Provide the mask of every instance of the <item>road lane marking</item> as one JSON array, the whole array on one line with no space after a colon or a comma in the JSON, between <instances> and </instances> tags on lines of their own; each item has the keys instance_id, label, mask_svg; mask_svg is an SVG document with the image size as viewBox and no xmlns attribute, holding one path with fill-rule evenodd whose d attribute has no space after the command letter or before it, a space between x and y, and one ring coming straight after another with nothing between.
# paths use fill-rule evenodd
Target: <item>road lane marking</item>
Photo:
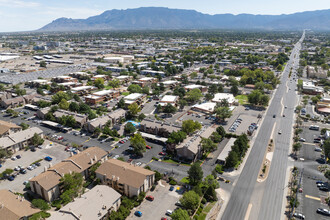
<instances>
[{"instance_id":1,"label":"road lane marking","mask_svg":"<svg viewBox=\"0 0 330 220\"><path fill-rule=\"evenodd\" d=\"M248 220L249 218L252 207L252 203L249 203L248 210L247 208L246 214L244 218L244 220Z\"/></svg>"},{"instance_id":2,"label":"road lane marking","mask_svg":"<svg viewBox=\"0 0 330 220\"><path fill-rule=\"evenodd\" d=\"M313 145L314 147L315 143L303 142L302 143L302 144L311 145Z\"/></svg>"},{"instance_id":3,"label":"road lane marking","mask_svg":"<svg viewBox=\"0 0 330 220\"><path fill-rule=\"evenodd\" d=\"M318 201L322 200L321 199L317 197L306 195L304 196L307 198L313 199Z\"/></svg>"},{"instance_id":4,"label":"road lane marking","mask_svg":"<svg viewBox=\"0 0 330 220\"><path fill-rule=\"evenodd\" d=\"M151 159L146 165L147 165L153 162L154 160L155 159Z\"/></svg>"},{"instance_id":5,"label":"road lane marking","mask_svg":"<svg viewBox=\"0 0 330 220\"><path fill-rule=\"evenodd\" d=\"M91 140L90 138L85 141L82 143L85 143Z\"/></svg>"}]
</instances>

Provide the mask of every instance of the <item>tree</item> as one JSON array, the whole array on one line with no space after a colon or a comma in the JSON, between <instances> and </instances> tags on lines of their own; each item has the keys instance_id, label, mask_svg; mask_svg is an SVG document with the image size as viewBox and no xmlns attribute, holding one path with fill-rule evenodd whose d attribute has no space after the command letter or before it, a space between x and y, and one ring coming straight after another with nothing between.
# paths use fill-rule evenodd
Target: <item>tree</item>
<instances>
[{"instance_id":1,"label":"tree","mask_svg":"<svg viewBox=\"0 0 330 220\"><path fill-rule=\"evenodd\" d=\"M148 90L150 90L148 86L144 86L146 87L143 87L141 92L148 95L150 91Z\"/></svg>"},{"instance_id":2,"label":"tree","mask_svg":"<svg viewBox=\"0 0 330 220\"><path fill-rule=\"evenodd\" d=\"M20 125L24 131L25 130L30 127L29 126L29 125L25 123L22 122Z\"/></svg>"},{"instance_id":3,"label":"tree","mask_svg":"<svg viewBox=\"0 0 330 220\"><path fill-rule=\"evenodd\" d=\"M218 118L219 117L223 122L226 118L230 118L232 116L232 112L230 111L229 107L220 107L216 108L215 112Z\"/></svg>"},{"instance_id":4,"label":"tree","mask_svg":"<svg viewBox=\"0 0 330 220\"><path fill-rule=\"evenodd\" d=\"M180 200L181 203L184 208L188 210L191 214L198 208L200 200L200 198L199 196L195 191L191 190L192 191L185 192Z\"/></svg>"},{"instance_id":5,"label":"tree","mask_svg":"<svg viewBox=\"0 0 330 220\"><path fill-rule=\"evenodd\" d=\"M76 102L71 102L69 105L69 110L73 112L78 112L79 110L79 104Z\"/></svg>"},{"instance_id":6,"label":"tree","mask_svg":"<svg viewBox=\"0 0 330 220\"><path fill-rule=\"evenodd\" d=\"M47 67L47 63L44 61L40 61L39 65L41 66L39 67L46 68Z\"/></svg>"},{"instance_id":7,"label":"tree","mask_svg":"<svg viewBox=\"0 0 330 220\"><path fill-rule=\"evenodd\" d=\"M31 203L32 203L32 205L36 208L38 208L43 211L49 210L51 208L49 204L46 201L42 199L33 199Z\"/></svg>"},{"instance_id":8,"label":"tree","mask_svg":"<svg viewBox=\"0 0 330 220\"><path fill-rule=\"evenodd\" d=\"M1 148L0 149L0 159L6 158L6 157L10 156L9 152L5 149Z\"/></svg>"},{"instance_id":9,"label":"tree","mask_svg":"<svg viewBox=\"0 0 330 220\"><path fill-rule=\"evenodd\" d=\"M330 157L330 139L326 139L324 142L323 146L326 159L329 159Z\"/></svg>"},{"instance_id":10,"label":"tree","mask_svg":"<svg viewBox=\"0 0 330 220\"><path fill-rule=\"evenodd\" d=\"M120 81L118 79L114 79L108 82L108 86L110 86L114 88L119 88L120 86Z\"/></svg>"},{"instance_id":11,"label":"tree","mask_svg":"<svg viewBox=\"0 0 330 220\"><path fill-rule=\"evenodd\" d=\"M81 100L78 94L74 94L73 97L73 98L76 102L80 102Z\"/></svg>"},{"instance_id":12,"label":"tree","mask_svg":"<svg viewBox=\"0 0 330 220\"><path fill-rule=\"evenodd\" d=\"M142 156L145 151L146 147L146 143L145 140L140 133L136 133L133 137L130 138L130 142L132 146L134 149L134 153L136 153L138 155Z\"/></svg>"},{"instance_id":13,"label":"tree","mask_svg":"<svg viewBox=\"0 0 330 220\"><path fill-rule=\"evenodd\" d=\"M195 89L193 89L189 91L186 95L186 100L189 102L194 103L198 101L202 96L203 98L202 92L197 88Z\"/></svg>"},{"instance_id":14,"label":"tree","mask_svg":"<svg viewBox=\"0 0 330 220\"><path fill-rule=\"evenodd\" d=\"M124 108L125 106L125 102L123 98L121 98L117 104L117 107L120 108Z\"/></svg>"},{"instance_id":15,"label":"tree","mask_svg":"<svg viewBox=\"0 0 330 220\"><path fill-rule=\"evenodd\" d=\"M301 143L297 143L293 144L293 150L295 153L295 154L300 150L302 146Z\"/></svg>"},{"instance_id":16,"label":"tree","mask_svg":"<svg viewBox=\"0 0 330 220\"><path fill-rule=\"evenodd\" d=\"M132 84L127 88L127 92L128 91L131 93L141 93L142 92L142 88L138 85L134 84Z\"/></svg>"},{"instance_id":17,"label":"tree","mask_svg":"<svg viewBox=\"0 0 330 220\"><path fill-rule=\"evenodd\" d=\"M229 154L226 159L225 163L225 167L228 168L233 168L237 165L239 161L238 156L236 152L232 150L232 151L229 152Z\"/></svg>"},{"instance_id":18,"label":"tree","mask_svg":"<svg viewBox=\"0 0 330 220\"><path fill-rule=\"evenodd\" d=\"M90 113L91 109L90 106L89 106L85 103L81 102L80 104L79 102L79 113L84 113L82 114Z\"/></svg>"},{"instance_id":19,"label":"tree","mask_svg":"<svg viewBox=\"0 0 330 220\"><path fill-rule=\"evenodd\" d=\"M70 101L70 98L68 94L62 91L57 92L55 95L52 96L52 102L53 104L57 104L61 102L63 98L64 99L68 101L69 99Z\"/></svg>"},{"instance_id":20,"label":"tree","mask_svg":"<svg viewBox=\"0 0 330 220\"><path fill-rule=\"evenodd\" d=\"M203 173L202 169L200 165L200 163L194 163L190 168L188 171L188 175L190 182L191 185L196 185L201 181L203 177Z\"/></svg>"},{"instance_id":21,"label":"tree","mask_svg":"<svg viewBox=\"0 0 330 220\"><path fill-rule=\"evenodd\" d=\"M186 106L188 104L186 100L182 99L178 101L180 102L179 103L180 109L183 109L185 105Z\"/></svg>"},{"instance_id":22,"label":"tree","mask_svg":"<svg viewBox=\"0 0 330 220\"><path fill-rule=\"evenodd\" d=\"M141 113L138 117L138 120L141 121L145 119L146 118L145 114Z\"/></svg>"},{"instance_id":23,"label":"tree","mask_svg":"<svg viewBox=\"0 0 330 220\"><path fill-rule=\"evenodd\" d=\"M63 190L63 192L61 196L62 200L64 199L70 202L73 198L78 196L82 189L84 180L82 174L75 172L70 173L64 174L64 175L60 180L60 184Z\"/></svg>"},{"instance_id":24,"label":"tree","mask_svg":"<svg viewBox=\"0 0 330 220\"><path fill-rule=\"evenodd\" d=\"M175 113L177 111L176 107L175 107L171 104L168 103L164 108L163 111L165 113L170 113L168 114L172 113Z\"/></svg>"},{"instance_id":25,"label":"tree","mask_svg":"<svg viewBox=\"0 0 330 220\"><path fill-rule=\"evenodd\" d=\"M324 175L328 180L330 180L330 170L329 169L325 171L327 172L324 173Z\"/></svg>"},{"instance_id":26,"label":"tree","mask_svg":"<svg viewBox=\"0 0 330 220\"><path fill-rule=\"evenodd\" d=\"M225 129L221 126L219 126L216 130L216 132L222 136L223 137L225 137L226 133Z\"/></svg>"},{"instance_id":27,"label":"tree","mask_svg":"<svg viewBox=\"0 0 330 220\"><path fill-rule=\"evenodd\" d=\"M31 139L31 144L35 146L42 145L44 143L44 139L40 137L36 132Z\"/></svg>"},{"instance_id":28,"label":"tree","mask_svg":"<svg viewBox=\"0 0 330 220\"><path fill-rule=\"evenodd\" d=\"M133 116L136 116L141 110L138 104L136 103L134 103L128 106L129 113Z\"/></svg>"},{"instance_id":29,"label":"tree","mask_svg":"<svg viewBox=\"0 0 330 220\"><path fill-rule=\"evenodd\" d=\"M104 87L104 79L102 78L97 78L96 80L95 78L94 85L94 86L98 88L99 89L105 88Z\"/></svg>"},{"instance_id":30,"label":"tree","mask_svg":"<svg viewBox=\"0 0 330 220\"><path fill-rule=\"evenodd\" d=\"M174 144L172 143L178 144L182 142L186 137L187 136L185 132L181 131L175 132L174 130L169 136L167 143Z\"/></svg>"},{"instance_id":31,"label":"tree","mask_svg":"<svg viewBox=\"0 0 330 220\"><path fill-rule=\"evenodd\" d=\"M197 130L201 129L201 124L199 122L191 120L191 119L187 120L186 120L182 122L182 131L183 131L188 134L190 134Z\"/></svg>"},{"instance_id":32,"label":"tree","mask_svg":"<svg viewBox=\"0 0 330 220\"><path fill-rule=\"evenodd\" d=\"M71 104L66 101L68 100L62 99L58 105L60 109L68 110L70 105Z\"/></svg>"},{"instance_id":33,"label":"tree","mask_svg":"<svg viewBox=\"0 0 330 220\"><path fill-rule=\"evenodd\" d=\"M187 211L188 210L184 210L180 208L178 209L176 209L171 216L171 219L174 220L190 220L190 217Z\"/></svg>"},{"instance_id":34,"label":"tree","mask_svg":"<svg viewBox=\"0 0 330 220\"><path fill-rule=\"evenodd\" d=\"M130 122L126 123L126 124L124 128L124 132L127 134L133 134L136 130L135 126Z\"/></svg>"},{"instance_id":35,"label":"tree","mask_svg":"<svg viewBox=\"0 0 330 220\"><path fill-rule=\"evenodd\" d=\"M217 148L217 144L216 144L209 138L202 138L201 142L202 150L205 152L211 152L216 150Z\"/></svg>"},{"instance_id":36,"label":"tree","mask_svg":"<svg viewBox=\"0 0 330 220\"><path fill-rule=\"evenodd\" d=\"M239 90L237 86L238 85L233 85L231 88L231 93L235 96L237 96L239 92Z\"/></svg>"},{"instance_id":37,"label":"tree","mask_svg":"<svg viewBox=\"0 0 330 220\"><path fill-rule=\"evenodd\" d=\"M217 132L213 132L210 138L211 138L211 140L215 143L220 143L222 140L222 136Z\"/></svg>"}]
</instances>

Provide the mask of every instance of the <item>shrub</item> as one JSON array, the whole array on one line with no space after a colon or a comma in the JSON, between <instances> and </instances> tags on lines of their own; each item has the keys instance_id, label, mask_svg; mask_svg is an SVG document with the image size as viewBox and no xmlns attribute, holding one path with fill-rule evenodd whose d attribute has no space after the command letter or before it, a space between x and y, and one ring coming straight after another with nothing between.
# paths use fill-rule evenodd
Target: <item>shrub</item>
<instances>
[{"instance_id":1,"label":"shrub","mask_svg":"<svg viewBox=\"0 0 330 220\"><path fill-rule=\"evenodd\" d=\"M204 197L201 202L202 204L206 204L207 201Z\"/></svg>"},{"instance_id":2,"label":"shrub","mask_svg":"<svg viewBox=\"0 0 330 220\"><path fill-rule=\"evenodd\" d=\"M216 172L220 174L223 174L223 166L219 164L217 164L215 168Z\"/></svg>"},{"instance_id":3,"label":"shrub","mask_svg":"<svg viewBox=\"0 0 330 220\"><path fill-rule=\"evenodd\" d=\"M159 159L160 158L154 157L152 157L153 160L158 161Z\"/></svg>"},{"instance_id":4,"label":"shrub","mask_svg":"<svg viewBox=\"0 0 330 220\"><path fill-rule=\"evenodd\" d=\"M169 184L172 185L177 185L177 182L174 180L170 180Z\"/></svg>"}]
</instances>

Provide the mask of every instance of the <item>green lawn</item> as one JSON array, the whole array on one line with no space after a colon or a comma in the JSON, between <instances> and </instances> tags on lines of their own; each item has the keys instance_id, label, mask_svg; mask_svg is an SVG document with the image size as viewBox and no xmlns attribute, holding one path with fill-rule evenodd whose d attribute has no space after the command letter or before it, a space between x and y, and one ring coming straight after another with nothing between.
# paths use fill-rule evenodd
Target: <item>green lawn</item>
<instances>
[{"instance_id":1,"label":"green lawn","mask_svg":"<svg viewBox=\"0 0 330 220\"><path fill-rule=\"evenodd\" d=\"M237 95L235 98L237 99L240 105L243 105L248 103L248 97L245 95Z\"/></svg>"},{"instance_id":2,"label":"green lawn","mask_svg":"<svg viewBox=\"0 0 330 220\"><path fill-rule=\"evenodd\" d=\"M108 89L113 89L113 87L111 86L105 86L105 89L110 90Z\"/></svg>"},{"instance_id":3,"label":"green lawn","mask_svg":"<svg viewBox=\"0 0 330 220\"><path fill-rule=\"evenodd\" d=\"M122 92L121 95L126 96L130 94L129 92Z\"/></svg>"}]
</instances>

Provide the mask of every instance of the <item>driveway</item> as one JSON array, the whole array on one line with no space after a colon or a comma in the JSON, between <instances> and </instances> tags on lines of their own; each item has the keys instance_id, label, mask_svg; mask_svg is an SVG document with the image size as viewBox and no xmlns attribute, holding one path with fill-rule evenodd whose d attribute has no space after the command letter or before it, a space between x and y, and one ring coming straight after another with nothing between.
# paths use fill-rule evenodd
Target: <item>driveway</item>
<instances>
[{"instance_id":1,"label":"driveway","mask_svg":"<svg viewBox=\"0 0 330 220\"><path fill-rule=\"evenodd\" d=\"M157 185L156 189L152 192L150 190L147 194L147 195L151 195L155 198L154 199L153 201L149 201L145 199L141 204L141 205L133 209L130 215L127 219L161 219L162 217L166 217L165 212L166 214L166 210L170 210L174 211L175 207L176 209L175 203L181 198L182 194L175 191L175 190L171 191L169 190L170 186L170 185L161 180L162 183ZM136 211L141 211L143 215L142 214L142 218L134 215L135 210Z\"/></svg>"}]
</instances>

